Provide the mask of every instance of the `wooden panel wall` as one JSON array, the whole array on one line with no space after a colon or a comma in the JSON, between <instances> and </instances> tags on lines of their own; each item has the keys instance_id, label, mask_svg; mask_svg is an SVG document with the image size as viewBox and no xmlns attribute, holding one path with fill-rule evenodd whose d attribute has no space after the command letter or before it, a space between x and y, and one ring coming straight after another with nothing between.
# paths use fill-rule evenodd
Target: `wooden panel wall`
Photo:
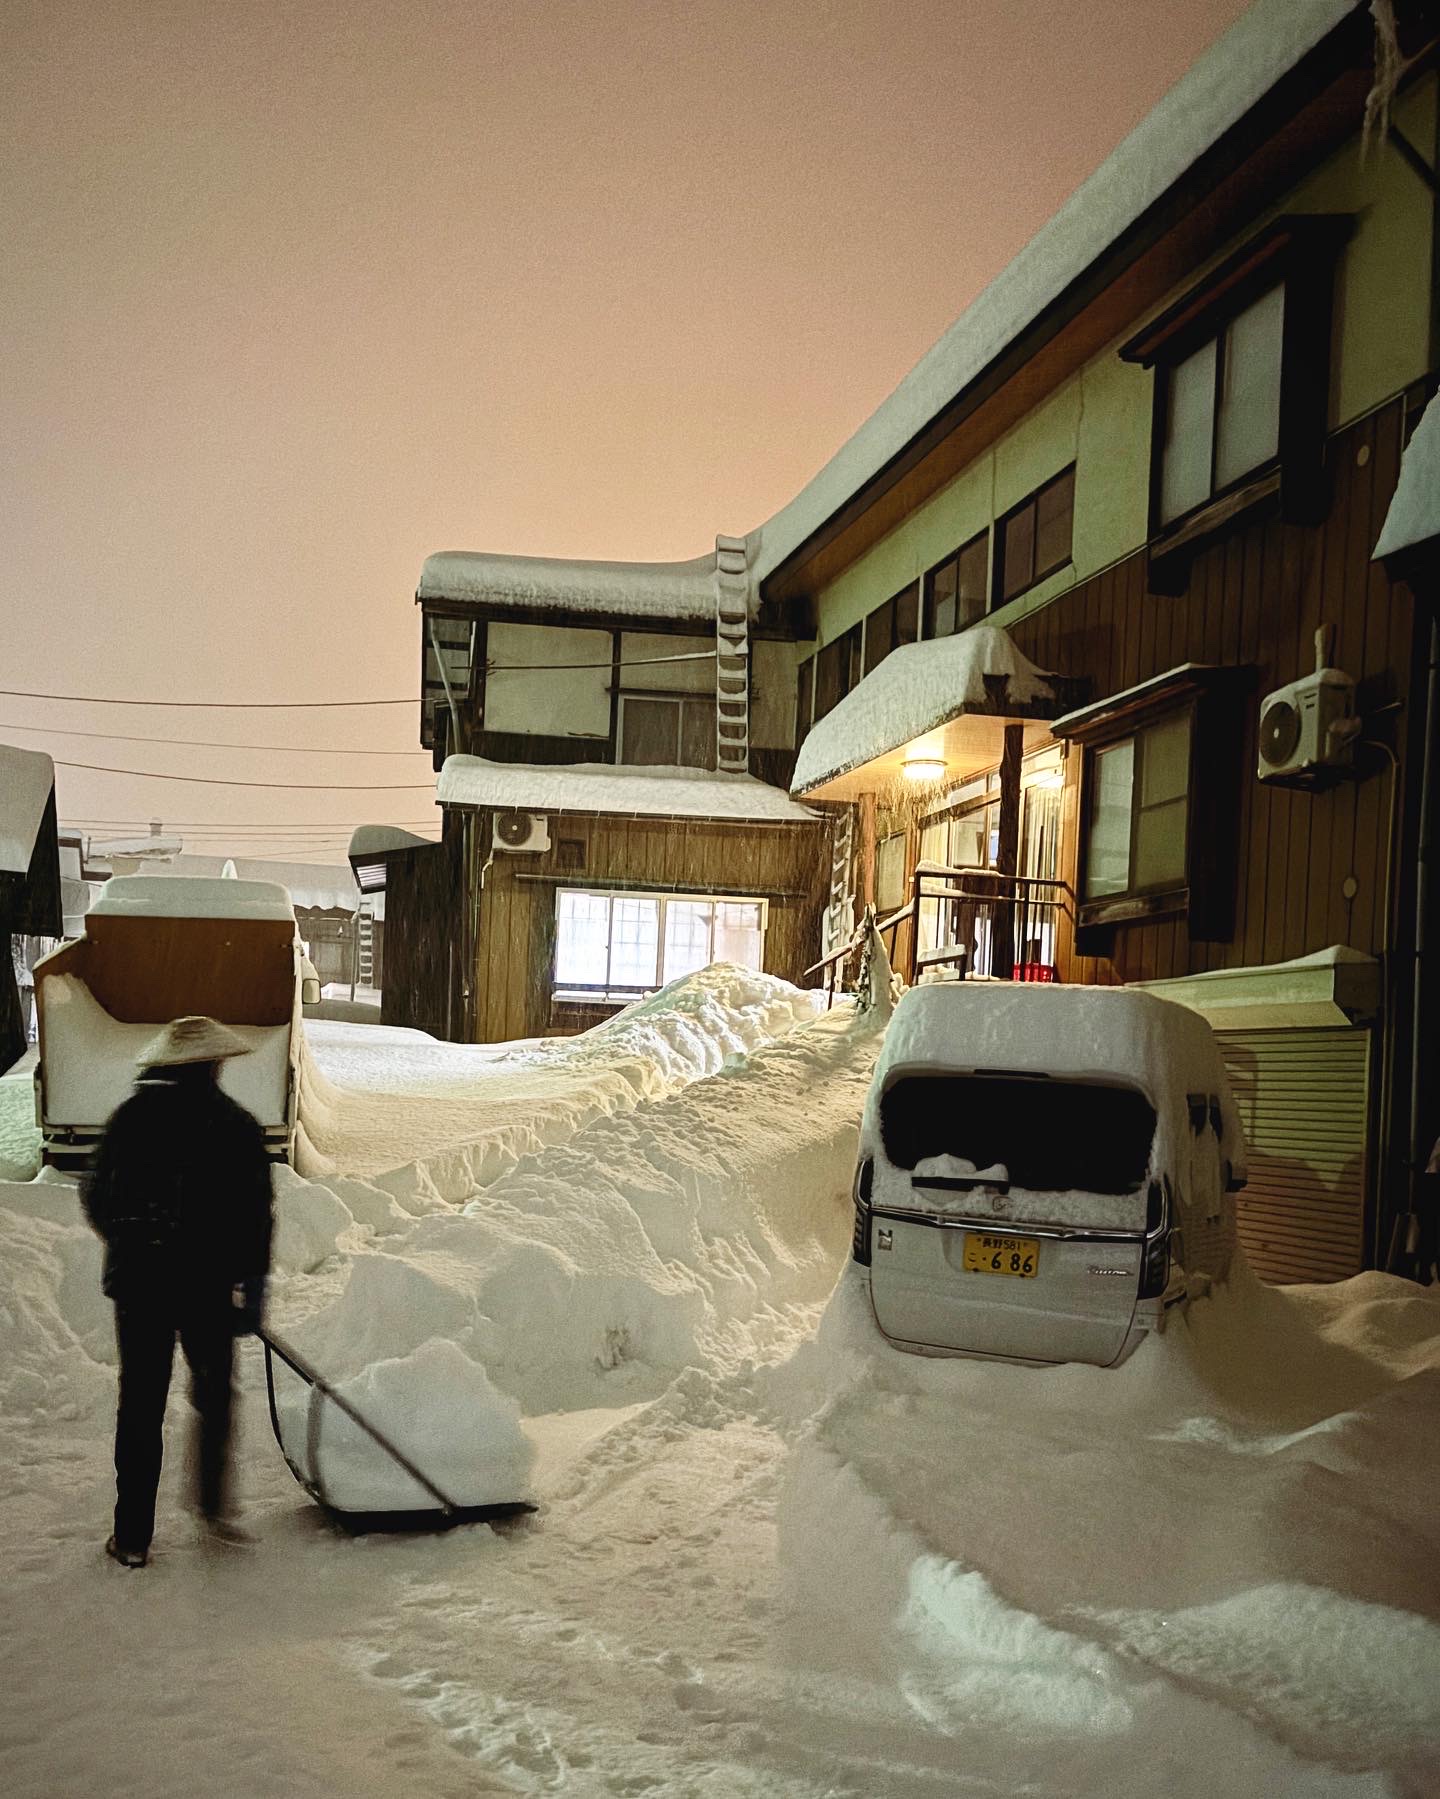
<instances>
[{"instance_id":1,"label":"wooden panel wall","mask_svg":"<svg viewBox=\"0 0 1440 1799\"><path fill-rule=\"evenodd\" d=\"M1314 668L1313 632L1322 622L1335 626L1334 664L1357 679L1362 713L1407 698L1412 621L1410 590L1391 583L1370 557L1398 476L1404 405L1398 400L1331 439L1326 450L1332 502L1324 525L1289 526L1272 516L1226 537L1196 558L1187 592L1176 598L1147 593L1143 552L1080 585L1012 629L1021 651L1045 669L1091 678L1098 699L1190 661L1256 667L1256 691L1245 710L1240 779L1233 798L1239 865L1235 932L1230 942L1192 942L1183 918L1117 927L1111 957L1080 957L1062 943L1061 978L1097 982L1146 980L1289 959L1339 942L1375 955L1384 947L1386 851L1392 794L1391 762L1381 749L1360 749L1360 777L1318 794L1264 786L1254 777L1259 698ZM1081 754L1071 749L1062 816L1061 873L1076 880ZM1368 733L1395 742L1397 712L1383 713ZM1342 891L1350 875L1359 884L1352 901Z\"/></svg>"},{"instance_id":2,"label":"wooden panel wall","mask_svg":"<svg viewBox=\"0 0 1440 1799\"><path fill-rule=\"evenodd\" d=\"M598 888L625 886L662 891L712 891L770 899L765 970L795 981L817 957L828 867L828 839L824 825L777 826L619 817L551 816L551 850L537 855L496 855L484 879L476 957L476 1041L500 1041L543 1034L554 1028L581 1030L601 1016L592 1008L577 1007L562 1020L553 1020L550 996L556 893L559 884ZM490 839L487 816L476 826L481 842Z\"/></svg>"},{"instance_id":3,"label":"wooden panel wall","mask_svg":"<svg viewBox=\"0 0 1440 1799\"><path fill-rule=\"evenodd\" d=\"M459 1009L452 997L456 982L461 913L458 842L453 836L449 841L387 856L386 921L386 962L381 1004L382 1023L419 1029L444 1038L459 1028Z\"/></svg>"}]
</instances>

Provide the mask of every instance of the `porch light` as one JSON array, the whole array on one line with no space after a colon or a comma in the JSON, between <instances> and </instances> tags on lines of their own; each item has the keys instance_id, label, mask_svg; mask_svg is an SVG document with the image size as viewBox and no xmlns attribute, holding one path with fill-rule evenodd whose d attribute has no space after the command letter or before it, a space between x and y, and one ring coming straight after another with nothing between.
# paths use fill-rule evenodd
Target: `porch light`
<instances>
[{"instance_id":1,"label":"porch light","mask_svg":"<svg viewBox=\"0 0 1440 1799\"><path fill-rule=\"evenodd\" d=\"M902 762L902 773L907 779L918 782L938 780L945 774L947 765L943 759L938 757L921 755L908 758Z\"/></svg>"}]
</instances>

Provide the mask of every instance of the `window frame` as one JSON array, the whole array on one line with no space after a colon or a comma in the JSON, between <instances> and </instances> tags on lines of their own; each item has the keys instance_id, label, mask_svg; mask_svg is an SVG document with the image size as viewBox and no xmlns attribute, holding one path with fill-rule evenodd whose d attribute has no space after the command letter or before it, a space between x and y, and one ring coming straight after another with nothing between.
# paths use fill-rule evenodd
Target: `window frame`
<instances>
[{"instance_id":1,"label":"window frame","mask_svg":"<svg viewBox=\"0 0 1440 1799\"><path fill-rule=\"evenodd\" d=\"M1193 697L1115 722L1115 729L1096 733L1083 746L1080 824L1075 886L1081 925L1184 911L1188 902L1195 837L1198 725L1198 704ZM1146 808L1135 800L1143 782L1144 760L1142 741L1147 735L1183 717L1187 726L1185 845L1181 875L1138 886L1134 879L1140 823ZM1091 896L1086 890L1099 756L1128 742L1134 746L1132 786L1127 847L1127 885L1123 891Z\"/></svg>"},{"instance_id":2,"label":"window frame","mask_svg":"<svg viewBox=\"0 0 1440 1799\"><path fill-rule=\"evenodd\" d=\"M1277 503L1286 522L1318 524L1325 514L1324 448L1329 409L1335 265L1354 222L1349 214L1281 215L1220 263L1120 349L1120 360L1153 370L1148 515L1152 592L1183 593L1192 557L1222 531ZM1220 487L1213 486L1220 409L1212 405L1211 492L1207 498L1169 520L1162 519L1164 458L1170 386L1175 370L1210 343L1216 343L1216 396L1223 378L1223 339L1238 316L1276 288L1283 290L1276 454Z\"/></svg>"},{"instance_id":3,"label":"window frame","mask_svg":"<svg viewBox=\"0 0 1440 1799\"><path fill-rule=\"evenodd\" d=\"M1073 564L1076 462L1072 460L995 520L989 595L991 613L1029 593L1042 582ZM1070 525L1065 555L1041 569L1036 564L1036 550L1032 547L1032 568L1029 579L1011 592L1006 592L1006 536L1011 523L1028 510L1033 510L1038 524L1039 502L1044 495L1066 480L1071 484ZM1032 524L1032 546L1037 542L1039 532Z\"/></svg>"},{"instance_id":4,"label":"window frame","mask_svg":"<svg viewBox=\"0 0 1440 1799\"><path fill-rule=\"evenodd\" d=\"M715 767L715 697L712 693L695 691L687 692L639 689L622 689L617 691L616 734L616 763L623 766L660 766L699 767L713 771ZM629 702L665 704L674 707L676 715L675 743L677 759L673 764L629 764L625 758L625 711ZM678 759L684 743L684 724L683 711L686 704L709 707L711 718L711 761L703 764L689 764Z\"/></svg>"},{"instance_id":5,"label":"window frame","mask_svg":"<svg viewBox=\"0 0 1440 1799\"><path fill-rule=\"evenodd\" d=\"M925 572L922 584L921 627L923 641L936 639L934 589L936 577L951 564L955 566L956 586L954 599L957 621L950 631L938 634L944 636L956 635L971 625L982 621L992 608L990 533L991 526L986 524ZM963 621L959 621L959 572L962 558L978 549L984 587L977 613Z\"/></svg>"},{"instance_id":6,"label":"window frame","mask_svg":"<svg viewBox=\"0 0 1440 1799\"><path fill-rule=\"evenodd\" d=\"M706 890L655 890L621 887L596 887L575 883L557 885L554 909L551 915L553 935L549 985L551 1003L591 1005L625 1005L655 992L666 983L664 968L667 911L670 904L711 904L710 951L713 959L715 923L713 908L723 904L751 905L759 908L760 972L764 970L770 901L762 895L722 893ZM614 901L621 900L653 901L657 905L655 984L635 986L607 979L604 984L560 983L558 973L561 907L566 895L607 901L607 976L611 973L614 956Z\"/></svg>"}]
</instances>

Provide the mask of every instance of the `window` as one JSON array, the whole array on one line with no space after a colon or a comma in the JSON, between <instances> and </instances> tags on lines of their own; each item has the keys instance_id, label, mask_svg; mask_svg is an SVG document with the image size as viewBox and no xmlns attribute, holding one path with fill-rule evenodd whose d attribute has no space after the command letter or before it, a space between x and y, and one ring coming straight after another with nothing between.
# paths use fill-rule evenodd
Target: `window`
<instances>
[{"instance_id":1,"label":"window","mask_svg":"<svg viewBox=\"0 0 1440 1799\"><path fill-rule=\"evenodd\" d=\"M795 741L797 746L802 743L812 723L813 684L816 658L812 655L800 663L797 673L797 711Z\"/></svg>"},{"instance_id":2,"label":"window","mask_svg":"<svg viewBox=\"0 0 1440 1799\"><path fill-rule=\"evenodd\" d=\"M1190 774L1191 717L1189 711L1164 718L1130 736L1091 750L1089 766L1087 832L1083 888L1086 901L1161 893L1182 887L1186 884Z\"/></svg>"},{"instance_id":3,"label":"window","mask_svg":"<svg viewBox=\"0 0 1440 1799\"><path fill-rule=\"evenodd\" d=\"M1206 541L1259 506L1276 504L1287 522L1318 523L1325 511L1324 444L1328 406L1335 260L1353 222L1344 215L1283 215L1221 263L1119 350L1122 360L1155 370L1150 513L1152 592L1184 592L1190 560Z\"/></svg>"},{"instance_id":4,"label":"window","mask_svg":"<svg viewBox=\"0 0 1440 1799\"><path fill-rule=\"evenodd\" d=\"M913 583L869 613L864 625L864 673L869 674L893 649L916 640L918 629L919 601L919 583Z\"/></svg>"},{"instance_id":5,"label":"window","mask_svg":"<svg viewBox=\"0 0 1440 1799\"><path fill-rule=\"evenodd\" d=\"M863 624L858 624L820 650L815 659L814 721L818 722L859 682L863 666L862 650Z\"/></svg>"},{"instance_id":6,"label":"window","mask_svg":"<svg viewBox=\"0 0 1440 1799\"><path fill-rule=\"evenodd\" d=\"M926 578L925 613L925 638L937 638L953 634L982 618L986 609L989 550L989 533L987 529L978 534L929 573Z\"/></svg>"},{"instance_id":7,"label":"window","mask_svg":"<svg viewBox=\"0 0 1440 1799\"><path fill-rule=\"evenodd\" d=\"M715 703L711 696L669 696L621 694L619 715L620 759L621 764L714 768L716 745Z\"/></svg>"},{"instance_id":8,"label":"window","mask_svg":"<svg viewBox=\"0 0 1440 1799\"><path fill-rule=\"evenodd\" d=\"M1030 495L999 522L996 587L1003 601L1015 598L1071 561L1075 471L1073 465Z\"/></svg>"},{"instance_id":9,"label":"window","mask_svg":"<svg viewBox=\"0 0 1440 1799\"><path fill-rule=\"evenodd\" d=\"M1244 308L1217 334L1163 373L1163 433L1158 474L1159 523L1166 526L1274 461L1279 453L1281 378L1285 299L1284 285L1277 285Z\"/></svg>"},{"instance_id":10,"label":"window","mask_svg":"<svg viewBox=\"0 0 1440 1799\"><path fill-rule=\"evenodd\" d=\"M768 902L753 898L596 892L565 888L557 892L554 990L556 998L587 1001L627 1001L716 961L732 962L758 971L763 967L764 941L768 917Z\"/></svg>"},{"instance_id":11,"label":"window","mask_svg":"<svg viewBox=\"0 0 1440 1799\"><path fill-rule=\"evenodd\" d=\"M885 916L904 905L906 897L906 833L898 832L882 838L876 847L876 906L880 915Z\"/></svg>"}]
</instances>

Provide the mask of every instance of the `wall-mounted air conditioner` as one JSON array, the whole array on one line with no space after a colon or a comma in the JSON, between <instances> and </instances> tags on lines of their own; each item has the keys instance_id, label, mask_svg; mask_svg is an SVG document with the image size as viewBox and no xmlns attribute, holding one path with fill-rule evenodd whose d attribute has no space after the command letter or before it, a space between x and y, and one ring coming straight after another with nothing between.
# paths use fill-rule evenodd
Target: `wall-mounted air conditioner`
<instances>
[{"instance_id":1,"label":"wall-mounted air conditioner","mask_svg":"<svg viewBox=\"0 0 1440 1799\"><path fill-rule=\"evenodd\" d=\"M496 851L511 853L538 853L550 849L550 838L545 816L518 811L496 812L493 820L492 843Z\"/></svg>"},{"instance_id":2,"label":"wall-mounted air conditioner","mask_svg":"<svg viewBox=\"0 0 1440 1799\"><path fill-rule=\"evenodd\" d=\"M1360 722L1355 713L1355 683L1351 677L1328 665L1331 628L1322 626L1316 633L1317 666L1314 672L1269 693L1260 704L1257 774L1261 780L1278 785L1312 788L1333 784L1351 769Z\"/></svg>"}]
</instances>

